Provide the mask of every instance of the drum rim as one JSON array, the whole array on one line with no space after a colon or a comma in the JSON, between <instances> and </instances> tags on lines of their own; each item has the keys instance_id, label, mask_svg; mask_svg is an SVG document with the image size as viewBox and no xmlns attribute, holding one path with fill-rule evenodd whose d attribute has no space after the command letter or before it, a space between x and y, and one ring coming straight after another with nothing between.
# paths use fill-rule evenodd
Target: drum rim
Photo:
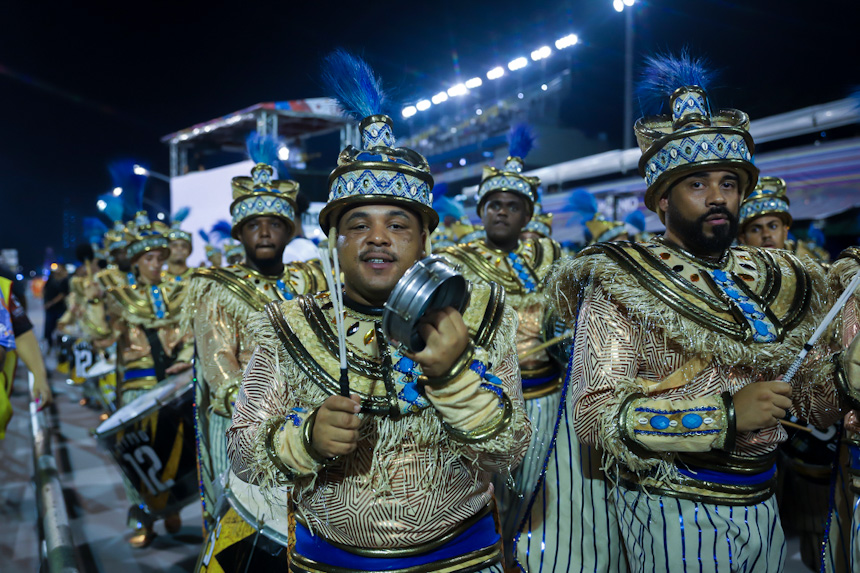
<instances>
[{"instance_id":1,"label":"drum rim","mask_svg":"<svg viewBox=\"0 0 860 573\"><path fill-rule=\"evenodd\" d=\"M127 424L138 418L144 417L151 413L160 404L157 401L139 413L139 414L109 430L100 431L101 427L108 422L130 404L128 404L117 410L106 420L101 423L94 431L95 438L108 437L118 432ZM176 395L184 394L189 389L193 389L194 384L193 379L176 391ZM166 379L148 391L151 392L161 388L159 387L170 380ZM161 406L165 405L163 402Z\"/></svg>"},{"instance_id":2,"label":"drum rim","mask_svg":"<svg viewBox=\"0 0 860 573\"><path fill-rule=\"evenodd\" d=\"M228 484L223 491L223 495L227 502L229 507L233 509L242 520L255 530L272 540L287 547L289 546L289 537L277 530L272 528L265 521L261 524L252 514L250 510L244 505L234 492L233 488Z\"/></svg>"}]
</instances>

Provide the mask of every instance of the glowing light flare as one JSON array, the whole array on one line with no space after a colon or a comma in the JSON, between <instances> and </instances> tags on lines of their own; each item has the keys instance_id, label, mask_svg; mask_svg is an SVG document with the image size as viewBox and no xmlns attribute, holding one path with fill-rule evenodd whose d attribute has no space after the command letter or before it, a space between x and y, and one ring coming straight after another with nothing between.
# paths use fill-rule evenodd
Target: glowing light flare
<instances>
[{"instance_id":1,"label":"glowing light flare","mask_svg":"<svg viewBox=\"0 0 860 573\"><path fill-rule=\"evenodd\" d=\"M501 78L505 74L504 70L500 65L488 71L486 75L489 80L495 80Z\"/></svg>"},{"instance_id":2,"label":"glowing light flare","mask_svg":"<svg viewBox=\"0 0 860 573\"><path fill-rule=\"evenodd\" d=\"M514 71L521 69L527 66L528 62L527 58L523 57L519 57L509 62L507 66L509 70Z\"/></svg>"},{"instance_id":3,"label":"glowing light flare","mask_svg":"<svg viewBox=\"0 0 860 573\"><path fill-rule=\"evenodd\" d=\"M133 171L135 175L141 176L145 176L149 175L149 170L142 166L137 164L136 163L133 167Z\"/></svg>"},{"instance_id":4,"label":"glowing light flare","mask_svg":"<svg viewBox=\"0 0 860 573\"><path fill-rule=\"evenodd\" d=\"M165 219L165 215L163 212L159 212L157 215L157 219L159 220L163 220Z\"/></svg>"},{"instance_id":5,"label":"glowing light flare","mask_svg":"<svg viewBox=\"0 0 860 573\"><path fill-rule=\"evenodd\" d=\"M104 200L100 199L99 199L96 204L99 211L103 211L107 208L107 204Z\"/></svg>"},{"instance_id":6,"label":"glowing light flare","mask_svg":"<svg viewBox=\"0 0 860 573\"><path fill-rule=\"evenodd\" d=\"M112 192L112 195L115 197L119 197L122 195L123 189L120 187L115 187Z\"/></svg>"},{"instance_id":7,"label":"glowing light flare","mask_svg":"<svg viewBox=\"0 0 860 573\"><path fill-rule=\"evenodd\" d=\"M414 116L417 112L418 111L416 107L417 106L411 106L411 105L404 108L403 109L401 113L404 118L408 118Z\"/></svg>"},{"instance_id":8,"label":"glowing light flare","mask_svg":"<svg viewBox=\"0 0 860 573\"><path fill-rule=\"evenodd\" d=\"M433 104L437 105L444 102L448 100L448 94L445 92L440 92L430 98Z\"/></svg>"},{"instance_id":9,"label":"glowing light flare","mask_svg":"<svg viewBox=\"0 0 860 573\"><path fill-rule=\"evenodd\" d=\"M533 61L538 61L547 58L552 54L552 49L548 46L544 46L538 49L531 52L530 56Z\"/></svg>"},{"instance_id":10,"label":"glowing light flare","mask_svg":"<svg viewBox=\"0 0 860 573\"><path fill-rule=\"evenodd\" d=\"M290 152L289 148L285 145L284 145L279 148L277 153L278 157L281 161L288 161L290 156Z\"/></svg>"},{"instance_id":11,"label":"glowing light flare","mask_svg":"<svg viewBox=\"0 0 860 573\"><path fill-rule=\"evenodd\" d=\"M621 0L613 0L613 7L616 11L620 13L624 10L624 2Z\"/></svg>"},{"instance_id":12,"label":"glowing light flare","mask_svg":"<svg viewBox=\"0 0 860 573\"><path fill-rule=\"evenodd\" d=\"M481 86L483 82L480 77L475 77L470 79L465 82L465 87L469 89L473 89L477 88Z\"/></svg>"},{"instance_id":13,"label":"glowing light flare","mask_svg":"<svg viewBox=\"0 0 860 573\"><path fill-rule=\"evenodd\" d=\"M420 100L416 105L416 109L419 111L424 111L428 110L431 106L432 105L430 101L425 99L426 100Z\"/></svg>"},{"instance_id":14,"label":"glowing light flare","mask_svg":"<svg viewBox=\"0 0 860 573\"><path fill-rule=\"evenodd\" d=\"M453 86L447 90L447 95L450 97L456 97L463 96L468 94L468 89L464 83L460 83Z\"/></svg>"},{"instance_id":15,"label":"glowing light flare","mask_svg":"<svg viewBox=\"0 0 860 573\"><path fill-rule=\"evenodd\" d=\"M561 50L573 46L577 44L579 40L577 34L571 34L556 40L555 45L556 49Z\"/></svg>"}]
</instances>

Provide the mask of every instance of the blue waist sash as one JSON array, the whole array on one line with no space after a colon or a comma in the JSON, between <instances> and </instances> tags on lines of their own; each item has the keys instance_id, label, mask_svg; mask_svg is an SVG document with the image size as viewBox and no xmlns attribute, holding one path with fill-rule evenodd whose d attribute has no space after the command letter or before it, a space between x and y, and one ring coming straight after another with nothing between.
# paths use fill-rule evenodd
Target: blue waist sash
<instances>
[{"instance_id":1,"label":"blue waist sash","mask_svg":"<svg viewBox=\"0 0 860 573\"><path fill-rule=\"evenodd\" d=\"M681 475L692 479L714 483L722 485L734 485L751 486L766 483L773 478L776 473L776 465L774 464L771 468L761 473L749 474L743 474L724 472L709 469L678 466L678 470Z\"/></svg>"},{"instance_id":2,"label":"blue waist sash","mask_svg":"<svg viewBox=\"0 0 860 573\"><path fill-rule=\"evenodd\" d=\"M156 373L154 368L147 368L145 369L141 369L127 370L124 372L123 379L125 381L134 380L149 377L156 377Z\"/></svg>"},{"instance_id":3,"label":"blue waist sash","mask_svg":"<svg viewBox=\"0 0 860 573\"><path fill-rule=\"evenodd\" d=\"M536 378L522 378L522 389L528 389L538 387L556 380L559 378L559 372L555 372L550 375Z\"/></svg>"},{"instance_id":4,"label":"blue waist sash","mask_svg":"<svg viewBox=\"0 0 860 573\"><path fill-rule=\"evenodd\" d=\"M417 555L391 558L361 556L326 542L319 536L313 536L306 526L297 521L295 531L295 553L307 559L323 564L355 571L381 571L419 566L455 558L490 547L499 542L500 536L496 529L493 513L488 513L459 535L437 548Z\"/></svg>"}]
</instances>

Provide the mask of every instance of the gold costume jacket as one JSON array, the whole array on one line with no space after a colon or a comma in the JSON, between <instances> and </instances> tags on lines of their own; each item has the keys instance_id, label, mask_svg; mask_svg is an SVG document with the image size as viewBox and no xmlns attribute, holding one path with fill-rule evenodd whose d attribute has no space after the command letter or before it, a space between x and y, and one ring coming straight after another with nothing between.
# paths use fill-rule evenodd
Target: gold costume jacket
<instances>
[{"instance_id":1,"label":"gold costume jacket","mask_svg":"<svg viewBox=\"0 0 860 573\"><path fill-rule=\"evenodd\" d=\"M208 388L211 407L216 414L229 417L232 411L231 403L241 383L242 375L256 344L249 329L251 319L271 301L286 300L300 294L314 293L325 288L326 281L318 262L297 263L286 266L281 277L268 277L240 264L227 267L197 268L188 284L188 291L183 307L182 327L185 332L192 328L196 347L198 376Z\"/></svg>"},{"instance_id":2,"label":"gold costume jacket","mask_svg":"<svg viewBox=\"0 0 860 573\"><path fill-rule=\"evenodd\" d=\"M482 240L443 249L438 253L459 269L463 276L474 283L487 284L494 282L503 286L507 296L507 304L516 310L519 320L517 335L517 353L522 354L553 336L547 333L547 300L544 294L544 284L551 267L562 256L559 244L548 238L521 240L517 249L511 254L491 248ZM546 350L542 350L528 356L519 362L524 383L530 379L541 379L558 372L561 365L555 363ZM534 398L554 391L559 387L560 377L545 384L524 388L525 399Z\"/></svg>"},{"instance_id":3,"label":"gold costume jacket","mask_svg":"<svg viewBox=\"0 0 860 573\"><path fill-rule=\"evenodd\" d=\"M146 330L154 331L166 355L172 358L173 363L190 363L193 353L193 339L190 334L184 335L180 332L179 323L185 296L185 283L173 282L150 286L136 281L136 284L113 287L105 292L106 304L89 304L88 314L90 322L96 326L102 347L117 342L118 359L123 375L117 387L120 391L152 388L158 381L152 371L156 365L152 355L152 348L146 334ZM112 275L115 279L120 276L118 271Z\"/></svg>"},{"instance_id":4,"label":"gold costume jacket","mask_svg":"<svg viewBox=\"0 0 860 573\"><path fill-rule=\"evenodd\" d=\"M372 550L426 550L427 545L461 529L462 524L486 509L492 498L491 473L506 474L522 460L532 431L525 414L514 344L517 316L504 305L504 292L496 286L473 285L469 304L463 315L474 345L473 361L443 387L420 387L416 380L421 368L382 340L380 311L348 303L345 309L350 391L360 395L363 407L358 449L352 454L320 463L311 453L308 420L327 397L338 394L339 362L333 306L326 292L269 305L254 327L260 344L249 362L228 433L228 449L234 471L241 478L270 490L281 486L291 493L298 507L296 518L328 542Z\"/></svg>"},{"instance_id":5,"label":"gold costume jacket","mask_svg":"<svg viewBox=\"0 0 860 573\"><path fill-rule=\"evenodd\" d=\"M830 306L829 288L819 266L782 251L742 247L730 249L722 260L712 265L660 240L647 243L614 242L587 247L577 258L562 263L552 276L548 286L558 310L575 329L571 383L576 433L586 443L601 445L620 475L621 484L647 487L650 491L720 503L747 504L770 496L771 483L749 489L717 487L679 475L678 467L694 466L741 473L764 473L774 466L771 455L787 435L780 425L754 432L733 434L731 395L751 382L774 380L785 372ZM840 410L829 350L826 343L816 345L793 381L793 414L824 428L839 418Z\"/></svg>"}]
</instances>

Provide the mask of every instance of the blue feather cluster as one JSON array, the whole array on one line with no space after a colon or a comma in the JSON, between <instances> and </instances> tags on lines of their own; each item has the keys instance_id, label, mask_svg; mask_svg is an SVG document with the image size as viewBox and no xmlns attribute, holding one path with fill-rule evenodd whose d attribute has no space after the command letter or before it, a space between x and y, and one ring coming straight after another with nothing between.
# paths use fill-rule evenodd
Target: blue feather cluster
<instances>
[{"instance_id":1,"label":"blue feather cluster","mask_svg":"<svg viewBox=\"0 0 860 573\"><path fill-rule=\"evenodd\" d=\"M179 209L172 217L172 221L176 223L180 223L184 221L190 213L190 207L185 206Z\"/></svg>"},{"instance_id":2,"label":"blue feather cluster","mask_svg":"<svg viewBox=\"0 0 860 573\"><path fill-rule=\"evenodd\" d=\"M637 209L637 210L630 212L625 218L625 223L632 226L640 232L644 232L646 227L646 221L644 213Z\"/></svg>"},{"instance_id":3,"label":"blue feather cluster","mask_svg":"<svg viewBox=\"0 0 860 573\"><path fill-rule=\"evenodd\" d=\"M451 216L458 220L466 215L466 211L462 204L457 201L444 196L439 196L434 200L433 205L434 210L439 214L440 218L450 215Z\"/></svg>"},{"instance_id":4,"label":"blue feather cluster","mask_svg":"<svg viewBox=\"0 0 860 573\"><path fill-rule=\"evenodd\" d=\"M250 133L246 140L246 148L249 158L256 163L263 163L273 167L276 171L276 178L285 179L289 177L285 164L279 158L278 151L286 144L283 138L270 135L260 135L255 131Z\"/></svg>"},{"instance_id":5,"label":"blue feather cluster","mask_svg":"<svg viewBox=\"0 0 860 573\"><path fill-rule=\"evenodd\" d=\"M324 58L322 66L322 79L326 92L337 101L342 110L357 121L372 115L383 114L386 97L380 80L369 65L362 59L339 47Z\"/></svg>"},{"instance_id":6,"label":"blue feather cluster","mask_svg":"<svg viewBox=\"0 0 860 573\"><path fill-rule=\"evenodd\" d=\"M562 210L563 212L567 212L572 214L565 226L575 224L582 224L594 218L598 211L598 206L596 198L591 193L584 189L577 189L572 192Z\"/></svg>"},{"instance_id":7,"label":"blue feather cluster","mask_svg":"<svg viewBox=\"0 0 860 573\"><path fill-rule=\"evenodd\" d=\"M204 229L200 229L198 232L199 235L203 240L206 244L210 244L210 239L209 235Z\"/></svg>"},{"instance_id":8,"label":"blue feather cluster","mask_svg":"<svg viewBox=\"0 0 860 573\"><path fill-rule=\"evenodd\" d=\"M826 237L821 228L818 225L814 224L810 226L807 234L808 240L817 246L821 247L825 245L826 241Z\"/></svg>"},{"instance_id":9,"label":"blue feather cluster","mask_svg":"<svg viewBox=\"0 0 860 573\"><path fill-rule=\"evenodd\" d=\"M224 220L220 220L215 223L210 231L210 235L216 240L223 241L231 238L232 226L228 221Z\"/></svg>"},{"instance_id":10,"label":"blue feather cluster","mask_svg":"<svg viewBox=\"0 0 860 573\"><path fill-rule=\"evenodd\" d=\"M123 202L121 197L116 197L111 193L106 193L99 196L98 199L105 202L105 208L101 210L109 219L112 222L117 222L123 220L124 207Z\"/></svg>"},{"instance_id":11,"label":"blue feather cluster","mask_svg":"<svg viewBox=\"0 0 860 573\"><path fill-rule=\"evenodd\" d=\"M661 113L664 104L668 102L668 98L678 87L697 85L707 90L710 84L716 76L715 72L709 68L709 61L704 58L693 58L688 51L685 47L677 56L670 54L651 56L646 59L646 64L635 92L644 115L653 115Z\"/></svg>"},{"instance_id":12,"label":"blue feather cluster","mask_svg":"<svg viewBox=\"0 0 860 573\"><path fill-rule=\"evenodd\" d=\"M99 219L95 217L85 217L82 222L83 226L84 235L89 243L99 243L104 233L108 231L108 227Z\"/></svg>"},{"instance_id":13,"label":"blue feather cluster","mask_svg":"<svg viewBox=\"0 0 860 573\"><path fill-rule=\"evenodd\" d=\"M517 157L524 159L533 148L535 143L536 137L529 125L525 123L521 123L514 126L511 130L508 136L509 146L509 155L512 157Z\"/></svg>"}]
</instances>

